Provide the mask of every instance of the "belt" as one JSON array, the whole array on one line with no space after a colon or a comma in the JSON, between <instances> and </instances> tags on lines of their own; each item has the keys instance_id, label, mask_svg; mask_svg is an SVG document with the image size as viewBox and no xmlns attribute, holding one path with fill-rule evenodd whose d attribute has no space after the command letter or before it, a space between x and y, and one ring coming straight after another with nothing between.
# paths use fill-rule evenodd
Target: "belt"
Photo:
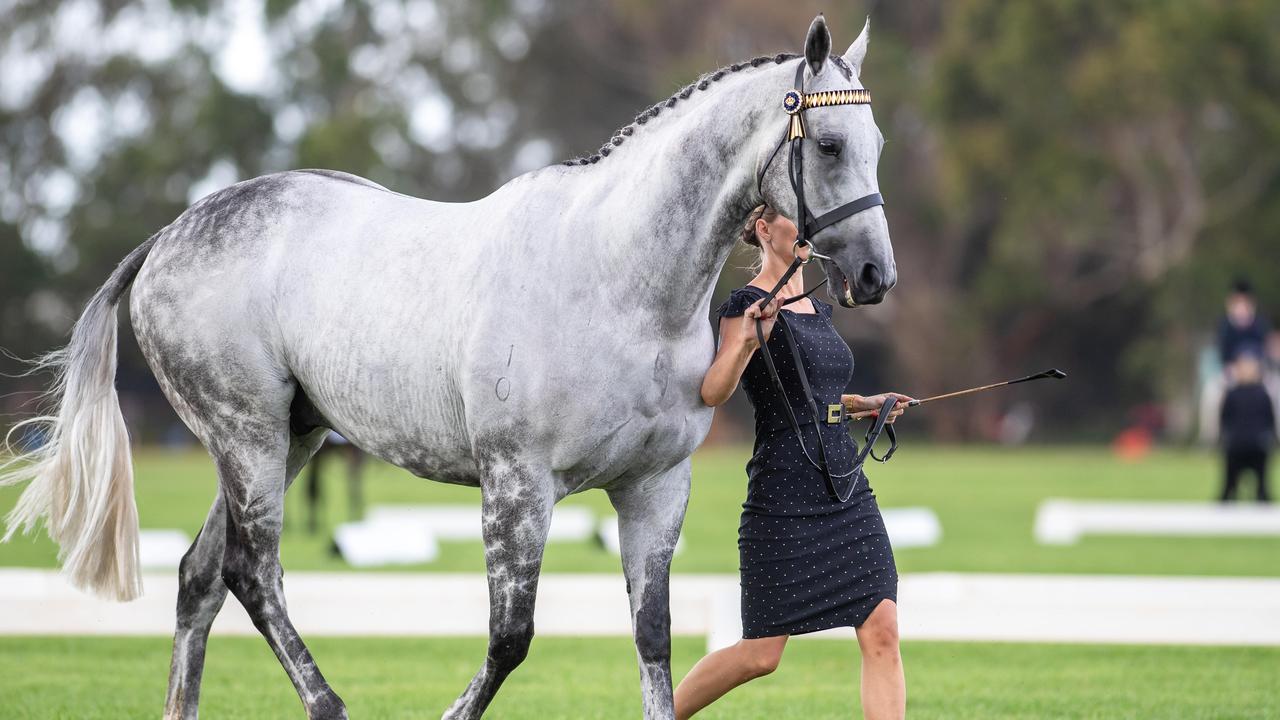
<instances>
[{"instance_id":1,"label":"belt","mask_svg":"<svg viewBox=\"0 0 1280 720\"><path fill-rule=\"evenodd\" d=\"M847 412L842 403L834 403L819 406L822 411L820 418L815 418L810 408L806 406L791 406L791 416L795 417L799 426L806 426L820 424L828 426L842 425L847 422L853 422L852 415ZM785 412L775 414L773 420L760 423L761 427L770 430L785 429L791 427L787 416Z\"/></svg>"}]
</instances>

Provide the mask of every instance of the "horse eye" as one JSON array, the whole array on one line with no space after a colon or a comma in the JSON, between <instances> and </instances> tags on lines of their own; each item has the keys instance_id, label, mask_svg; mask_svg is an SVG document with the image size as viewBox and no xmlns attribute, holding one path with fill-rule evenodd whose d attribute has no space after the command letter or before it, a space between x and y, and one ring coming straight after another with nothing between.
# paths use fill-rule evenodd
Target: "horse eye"
<instances>
[{"instance_id":1,"label":"horse eye","mask_svg":"<svg viewBox=\"0 0 1280 720\"><path fill-rule=\"evenodd\" d=\"M835 157L840 155L843 145L842 141L838 138L828 137L823 137L818 140L818 149L822 154Z\"/></svg>"}]
</instances>

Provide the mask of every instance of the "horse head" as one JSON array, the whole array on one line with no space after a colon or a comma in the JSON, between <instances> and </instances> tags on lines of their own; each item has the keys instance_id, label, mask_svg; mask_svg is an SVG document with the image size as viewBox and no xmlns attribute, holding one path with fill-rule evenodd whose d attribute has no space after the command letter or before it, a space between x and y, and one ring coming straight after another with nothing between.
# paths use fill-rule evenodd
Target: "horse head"
<instances>
[{"instance_id":1,"label":"horse head","mask_svg":"<svg viewBox=\"0 0 1280 720\"><path fill-rule=\"evenodd\" d=\"M897 274L886 218L878 196L877 165L885 141L874 121L868 95L859 79L868 44L869 22L843 55L831 55L831 36L821 14L810 25L805 44L802 75L803 93L795 97L809 96L810 103L800 108L794 107L795 98L787 98L786 111L793 112L791 128L802 114L801 154L787 157L787 139L780 149L772 124L761 140L759 186L765 201L803 227L808 214L798 205L790 174L799 163L804 204L815 218L859 199L875 199L872 203L813 232L810 240L828 278L828 293L834 301L845 307L879 303L896 282ZM783 95L780 91L778 108L783 110Z\"/></svg>"}]
</instances>

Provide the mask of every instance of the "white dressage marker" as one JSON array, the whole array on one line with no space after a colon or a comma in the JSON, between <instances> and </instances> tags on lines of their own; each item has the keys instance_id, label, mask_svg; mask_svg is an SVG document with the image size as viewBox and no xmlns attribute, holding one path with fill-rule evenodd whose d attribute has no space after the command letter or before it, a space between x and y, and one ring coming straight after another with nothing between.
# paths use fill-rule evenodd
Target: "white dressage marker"
<instances>
[{"instance_id":1,"label":"white dressage marker","mask_svg":"<svg viewBox=\"0 0 1280 720\"><path fill-rule=\"evenodd\" d=\"M376 505L367 512L365 522L375 524L384 522L401 523L406 522L413 523L428 528L439 541L482 541L482 515L480 505ZM554 507L547 541L581 542L591 538L595 527L595 518L591 510L582 506L564 505Z\"/></svg>"},{"instance_id":2,"label":"white dressage marker","mask_svg":"<svg viewBox=\"0 0 1280 720\"><path fill-rule=\"evenodd\" d=\"M883 508L881 512L893 549L899 549L913 547L924 547L936 545L942 538L942 527L934 511L926 507Z\"/></svg>"},{"instance_id":3,"label":"white dressage marker","mask_svg":"<svg viewBox=\"0 0 1280 720\"><path fill-rule=\"evenodd\" d=\"M431 562L438 556L438 541L482 541L482 521L480 505L402 506L385 505L372 507L364 521L340 525L335 534L335 541L342 556L355 567L370 567ZM554 509L548 541L584 541L592 536L595 521L591 511L583 507L567 506Z\"/></svg>"},{"instance_id":4,"label":"white dressage marker","mask_svg":"<svg viewBox=\"0 0 1280 720\"><path fill-rule=\"evenodd\" d=\"M1047 499L1038 508L1034 531L1036 540L1043 544L1074 544L1085 534L1157 535L1162 536L1280 536L1280 507L1245 504L1222 504L1210 502L1090 501Z\"/></svg>"},{"instance_id":5,"label":"white dressage marker","mask_svg":"<svg viewBox=\"0 0 1280 720\"><path fill-rule=\"evenodd\" d=\"M140 567L147 569L177 568L192 542L191 537L180 529L139 529L139 559Z\"/></svg>"},{"instance_id":6,"label":"white dressage marker","mask_svg":"<svg viewBox=\"0 0 1280 720\"><path fill-rule=\"evenodd\" d=\"M439 552L437 539L430 529L419 523L388 520L377 522L357 522L345 523L337 527L334 536L334 541L343 558L354 567L370 567L426 563L435 560Z\"/></svg>"}]
</instances>

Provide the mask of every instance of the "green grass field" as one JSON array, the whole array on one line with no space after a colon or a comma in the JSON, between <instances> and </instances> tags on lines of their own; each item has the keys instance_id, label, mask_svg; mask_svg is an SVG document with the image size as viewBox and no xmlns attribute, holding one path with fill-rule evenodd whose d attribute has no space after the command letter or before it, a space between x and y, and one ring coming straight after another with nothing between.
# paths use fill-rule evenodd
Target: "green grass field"
<instances>
[{"instance_id":1,"label":"green grass field","mask_svg":"<svg viewBox=\"0 0 1280 720\"><path fill-rule=\"evenodd\" d=\"M1137 463L1119 462L1104 448L954 448L907 444L889 465L871 467L872 483L883 507L922 505L935 509L943 525L944 539L937 547L900 550L897 557L900 570L1249 576L1280 576L1280 538L1166 538L1090 537L1071 547L1038 547L1031 535L1036 506L1044 497L1191 500L1212 498L1218 481L1217 456L1196 451L1160 451ZM685 549L675 560L675 572L737 572L736 531L746 480L743 468L750 450L738 447L703 450L695 456L693 491L685 526ZM138 504L143 527L185 529L193 535L203 521L214 492L215 478L210 460L201 452L167 453L150 449L136 454ZM479 503L479 491L424 481L387 465L372 464L368 472L368 503ZM303 495L296 486L289 498L288 529L282 545L283 566L290 570L347 569L332 553L327 533L312 538L303 532ZM592 542L549 545L544 566L547 571L618 572L618 561ZM20 538L0 547L0 566L54 566L55 550L46 537ZM484 571L480 543L445 543L438 561L412 570ZM345 519L343 469L335 461L326 472L329 526ZM598 490L567 498L564 503L588 505L601 513L611 512L606 496ZM0 489L0 511L7 511L17 497L17 488Z\"/></svg>"},{"instance_id":2,"label":"green grass field","mask_svg":"<svg viewBox=\"0 0 1280 720\"><path fill-rule=\"evenodd\" d=\"M1031 534L1036 505L1045 497L1190 500L1212 498L1218 480L1216 458L1206 453L1163 450L1138 463L1120 463L1102 448L1004 449L909 446L891 463L871 470L882 506L926 505L939 513L945 538L938 547L898 551L900 570L1270 576L1280 576L1280 539L1092 537L1071 547L1038 547ZM1280 648L1223 648L908 642L904 644L911 718L1280 718ZM163 702L170 647L168 638L0 638L0 718L155 718ZM483 638L383 639L312 638L309 642L327 676L358 718L437 717L465 685L485 652ZM490 709L490 718L638 718L640 705L633 647L628 639L541 638ZM700 719L858 717L857 648L851 641L794 642L779 672L734 692ZM702 450L695 458L694 487L676 572L737 572L736 531L745 482L746 448ZM261 639L216 637L211 643L202 708L205 717L301 717L301 708L287 678ZM152 450L136 455L138 501L143 527L198 530L213 495L215 479L209 459L198 451L174 454ZM427 482L385 465L372 465L367 478L368 503L478 503L478 491ZM302 496L296 489L289 499L288 528L281 550L287 570L348 569L330 551L326 533L313 537L302 532ZM593 543L551 544L544 563L547 571L618 572L618 561ZM0 545L0 566L54 566L55 549L41 536ZM440 561L413 570L483 571L479 543L443 544ZM342 469L334 462L326 479L329 527L344 519ZM672 670L680 678L702 653L702 638L676 638ZM604 493L591 492L565 500L610 512ZM18 490L0 489L0 512L12 506Z\"/></svg>"},{"instance_id":3,"label":"green grass field","mask_svg":"<svg viewBox=\"0 0 1280 720\"><path fill-rule=\"evenodd\" d=\"M1199 718L1218 720L1280 717L1280 699L1275 670L1280 664L1280 649L976 644L907 642L902 648L909 681L908 716L915 720L951 718L1107 718ZM164 638L0 638L0 716L9 720L65 718L155 718L163 704L170 645ZM466 685L485 651L482 639L315 639L309 643L327 677L348 705L354 718L436 718ZM639 718L640 702L633 648L627 639L537 638L527 662L510 677L487 716L518 720ZM709 720L857 718L858 712L857 649L853 642L814 641L793 643L777 673L742 687L697 717ZM300 703L266 643L256 638L212 638L201 709L207 718L266 718L303 717ZM701 639L678 638L674 646L673 669L679 677L697 660L703 645Z\"/></svg>"}]
</instances>

